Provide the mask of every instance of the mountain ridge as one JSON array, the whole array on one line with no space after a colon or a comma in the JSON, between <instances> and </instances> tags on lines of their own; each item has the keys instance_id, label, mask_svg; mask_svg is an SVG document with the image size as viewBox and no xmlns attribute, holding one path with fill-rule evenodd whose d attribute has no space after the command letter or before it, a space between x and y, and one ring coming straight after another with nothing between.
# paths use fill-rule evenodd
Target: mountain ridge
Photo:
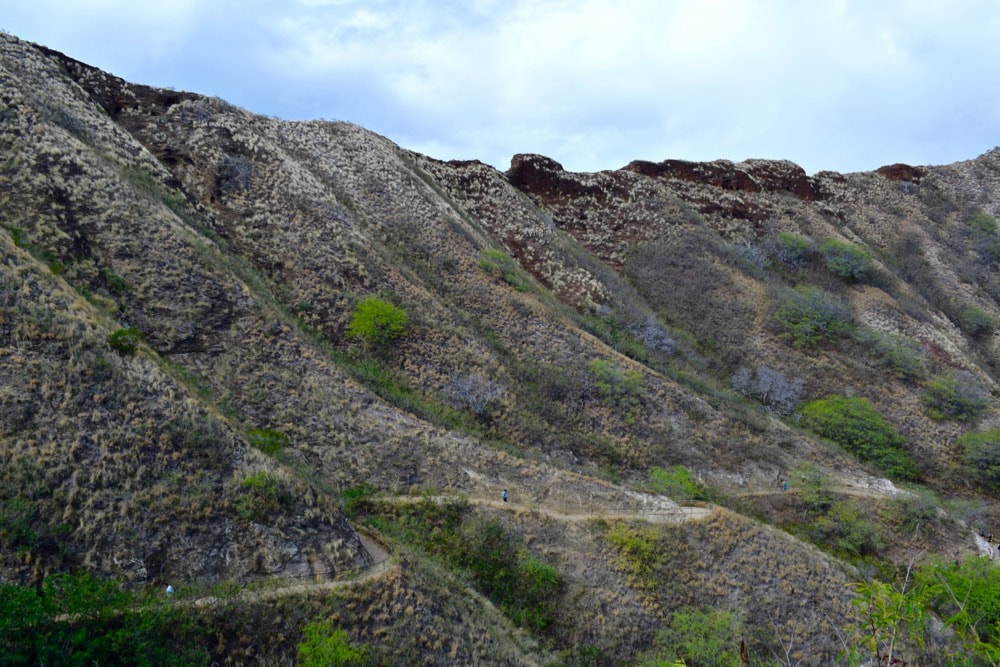
<instances>
[{"instance_id":1,"label":"mountain ridge","mask_svg":"<svg viewBox=\"0 0 1000 667\"><path fill-rule=\"evenodd\" d=\"M682 466L730 508L704 524L663 529L658 539L685 547L635 571L618 545L654 537L601 523L567 527L544 514L476 506L469 514L521 535L563 575L558 601L569 608L542 637L567 663L594 647L604 665L639 659L681 605L720 605L754 618L754 651L774 651L774 634L799 637L804 664L830 664L839 650L828 620L851 617L845 589L867 557L898 565L918 551L978 553L968 522L987 525L998 517L995 499L958 443L960 435L996 425L997 337L996 217L1000 212L1000 149L952 166L889 165L873 173L811 175L787 161L633 162L618 170L573 174L543 155L516 155L506 173L477 161L441 161L406 150L354 124L262 118L213 98L132 84L53 51L2 36L0 200L3 204L2 375L2 500L20 513L6 516L0 580L24 585L61 571L81 569L141 586L170 581L233 582L352 569L366 558L340 495L360 484L416 495L436 490L487 497L506 486L524 498L588 498L608 506L637 489L653 490L656 471ZM934 514L915 532L905 526L913 491L899 491L876 466L789 420L772 387L801 403L838 395L867 400L899 432L924 484L940 495L978 505L962 513ZM364 619L326 608L361 641L385 640L384 660L450 661L432 615L410 614L414 627L393 632L392 614ZM373 295L406 311L408 332L386 349L366 350L348 331L359 301ZM810 289L846 314L851 332L802 345L787 326L787 308ZM974 420L928 415L929 389L955 378L989 396ZM461 590L435 590L426 557L407 552L398 581L399 595L463 606ZM829 556L803 541L809 538L837 551L838 527L873 524L886 538ZM470 633L451 648L469 660L496 661L480 642L489 620L469 619ZM868 262L857 274L836 272L825 253L862 247ZM836 500L821 510L807 498L811 480L823 477ZM869 504L836 495L844 480L878 490ZM287 656L302 624L284 626L271 656ZM113 346L113 335L134 329L143 339L133 354ZM382 593L367 583L352 604L377 606ZM755 493L792 478L792 493ZM986 315L982 329L965 319L970 307ZM759 526L741 514L765 520L795 536ZM785 381L759 391L764 376ZM784 550L787 569L769 559Z\"/></svg>"}]
</instances>

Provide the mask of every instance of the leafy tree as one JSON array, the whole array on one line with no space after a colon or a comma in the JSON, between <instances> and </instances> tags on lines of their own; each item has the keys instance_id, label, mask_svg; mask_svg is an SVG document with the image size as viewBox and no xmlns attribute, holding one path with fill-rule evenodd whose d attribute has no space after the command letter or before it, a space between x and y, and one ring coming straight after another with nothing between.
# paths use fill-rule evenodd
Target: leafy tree
<instances>
[{"instance_id":1,"label":"leafy tree","mask_svg":"<svg viewBox=\"0 0 1000 667\"><path fill-rule=\"evenodd\" d=\"M993 665L1000 665L1000 571L989 558L982 557L968 559L956 566L933 563L923 567L917 573L917 580L927 593L928 606L938 613L960 640L964 648Z\"/></svg>"},{"instance_id":2,"label":"leafy tree","mask_svg":"<svg viewBox=\"0 0 1000 667\"><path fill-rule=\"evenodd\" d=\"M856 584L857 597L852 601L860 614L860 620L850 626L849 630L853 638L852 653L852 664L856 664L863 652L875 657L878 665L896 664L894 660L908 654L914 656L923 648L929 616L927 603L931 592L928 588L912 585L910 569L904 581L898 590L888 583L875 580Z\"/></svg>"},{"instance_id":3,"label":"leafy tree","mask_svg":"<svg viewBox=\"0 0 1000 667\"><path fill-rule=\"evenodd\" d=\"M805 403L800 409L802 425L818 434L835 442L862 460L873 464L893 479L913 480L918 476L918 470L912 456L902 448L905 442L892 425L864 398L833 395L826 398Z\"/></svg>"},{"instance_id":4,"label":"leafy tree","mask_svg":"<svg viewBox=\"0 0 1000 667\"><path fill-rule=\"evenodd\" d=\"M948 419L962 421L976 421L982 417L989 404L987 389L974 374L968 371L961 371L951 376L941 377L929 382L922 396L922 400L927 407L929 416L933 419Z\"/></svg>"},{"instance_id":5,"label":"leafy tree","mask_svg":"<svg viewBox=\"0 0 1000 667\"><path fill-rule=\"evenodd\" d=\"M854 281L862 280L871 271L872 259L870 253L865 249L854 244L836 239L828 239L820 244L819 250L824 260L827 269L836 275Z\"/></svg>"},{"instance_id":6,"label":"leafy tree","mask_svg":"<svg viewBox=\"0 0 1000 667\"><path fill-rule=\"evenodd\" d=\"M846 307L832 295L813 286L799 286L790 293L777 313L777 319L786 336L797 346L805 348L815 348L821 343L830 341L849 330L850 322L850 313Z\"/></svg>"},{"instance_id":7,"label":"leafy tree","mask_svg":"<svg viewBox=\"0 0 1000 667\"><path fill-rule=\"evenodd\" d=\"M384 349L387 344L406 335L407 314L404 310L374 296L370 296L363 299L356 305L351 322L347 330L348 337L360 339L367 348Z\"/></svg>"}]
</instances>

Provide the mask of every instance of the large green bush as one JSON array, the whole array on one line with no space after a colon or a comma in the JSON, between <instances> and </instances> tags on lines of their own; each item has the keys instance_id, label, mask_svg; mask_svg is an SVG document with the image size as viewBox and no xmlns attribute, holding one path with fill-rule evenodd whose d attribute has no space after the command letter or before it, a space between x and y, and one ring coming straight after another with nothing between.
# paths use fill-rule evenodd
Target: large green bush
<instances>
[{"instance_id":1,"label":"large green bush","mask_svg":"<svg viewBox=\"0 0 1000 667\"><path fill-rule=\"evenodd\" d=\"M407 315L403 309L376 297L370 296L363 299L356 305L351 322L347 330L347 337L359 339L367 348L383 348L392 341L402 337L406 334Z\"/></svg>"},{"instance_id":2,"label":"large green bush","mask_svg":"<svg viewBox=\"0 0 1000 667\"><path fill-rule=\"evenodd\" d=\"M777 320L783 331L783 335L799 347L814 348L821 343L830 341L849 331L851 318L849 310L833 295L812 286L801 286L790 292L777 313Z\"/></svg>"},{"instance_id":3,"label":"large green bush","mask_svg":"<svg viewBox=\"0 0 1000 667\"><path fill-rule=\"evenodd\" d=\"M838 444L862 460L875 466L893 479L912 480L918 476L918 470L911 454L902 448L906 440L897 433L894 427L866 400L862 398L833 395L826 398L805 403L800 409L801 421L803 426Z\"/></svg>"}]
</instances>

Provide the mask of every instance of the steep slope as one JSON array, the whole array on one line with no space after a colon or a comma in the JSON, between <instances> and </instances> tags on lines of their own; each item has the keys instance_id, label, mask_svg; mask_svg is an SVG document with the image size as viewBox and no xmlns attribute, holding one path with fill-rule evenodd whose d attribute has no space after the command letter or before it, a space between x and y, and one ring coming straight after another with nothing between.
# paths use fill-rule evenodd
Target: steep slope
<instances>
[{"instance_id":1,"label":"steep slope","mask_svg":"<svg viewBox=\"0 0 1000 667\"><path fill-rule=\"evenodd\" d=\"M542 636L564 658L591 647L605 664L620 664L653 647L657 632L684 605L733 609L754 616L752 649L764 656L794 635L807 664L820 664L842 648L828 626L851 616L847 584L858 572L794 538L722 509L702 523L642 528L599 519L627 502L672 503L647 492L657 470L683 464L722 501L818 541L838 542L807 525L836 502L880 525L890 544L859 555L903 562L918 550L976 549L967 527L938 508L918 535L910 530L884 472L779 417L783 407L733 381L766 367L797 387L796 402L837 394L865 397L900 431L925 483L941 492L986 500L977 521L996 517L955 440L962 432L993 420L991 401L973 422L929 417L924 393L931 380L961 371L987 389L995 386L996 334L962 322L967 307L997 313L992 231L975 216L1000 214L997 150L965 165L808 176L790 162L638 163L599 174L571 174L543 156L516 156L506 174L477 162L436 162L349 123L293 123L253 115L217 99L131 84L60 54L1 35L0 198L2 209L0 307L0 497L4 502L0 580L35 583L46 573L81 568L137 584L336 576L370 559L341 507L340 494L365 482L388 493L457 492L485 500L511 488L519 507L477 505L475 521L497 521L560 572L559 615ZM356 638L385 643L385 660L510 662L554 657L495 622L496 612L406 548L399 573L317 605L314 614L348 626ZM797 346L780 320L786 303L802 287L817 287L841 304L855 333ZM371 349L347 334L355 306L374 294L406 311L408 332L386 349ZM829 268L830 239L864 248L872 262L854 276ZM624 547L631 531L666 555L636 569ZM582 527L543 510L583 500L596 521ZM273 657L289 655L302 626L275 623ZM447 646L439 619L470 615L467 636ZM811 478L831 479L827 506L806 496ZM887 340L912 353L912 369L883 351ZM779 493L775 482L793 476L793 493ZM143 339L133 353L124 343L132 330Z\"/></svg>"}]
</instances>

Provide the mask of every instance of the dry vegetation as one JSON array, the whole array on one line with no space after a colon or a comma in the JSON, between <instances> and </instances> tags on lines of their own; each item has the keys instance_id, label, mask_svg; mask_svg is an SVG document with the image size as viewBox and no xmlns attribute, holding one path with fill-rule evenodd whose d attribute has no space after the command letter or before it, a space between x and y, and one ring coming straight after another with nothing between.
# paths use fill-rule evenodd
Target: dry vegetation
<instances>
[{"instance_id":1,"label":"dry vegetation","mask_svg":"<svg viewBox=\"0 0 1000 667\"><path fill-rule=\"evenodd\" d=\"M952 166L809 176L788 162L636 163L617 171L572 175L548 158L520 154L506 174L477 162L441 162L415 154L350 123L292 123L253 115L221 100L134 85L52 52L0 34L0 552L0 581L27 585L55 572L86 570L136 586L178 582L246 582L264 577L331 577L365 561L364 549L341 507L341 493L364 482L391 493L458 492L493 500L507 487L521 509L480 507L553 564L564 581L553 625L530 639L443 562L405 544L400 571L329 598L309 598L308 615L286 602L246 605L243 627L219 617L217 642L239 660L290 661L309 620L340 626L391 664L621 664L638 658L681 607L719 608L741 613L754 655L828 665L836 658L857 565L885 572L920 549L945 554L975 550L969 526L993 526L1000 518L994 489L986 488L957 440L969 431L996 427L1000 303L1000 150ZM801 430L792 407L833 395L864 398L896 429L931 492L906 496L839 446ZM599 519L583 525L529 507L582 508L597 515L642 499L653 469L683 464L726 509L699 523L657 527ZM406 334L383 345L360 344L347 330L357 304L372 295L407 313ZM879 502L818 501L803 484L776 496L777 482L802 470ZM973 416L942 407L958 377L982 389L984 404ZM874 553L845 549L839 522L875 530L883 546ZM838 324L816 335L812 327L833 310ZM767 393L746 379L773 379Z\"/></svg>"}]
</instances>

